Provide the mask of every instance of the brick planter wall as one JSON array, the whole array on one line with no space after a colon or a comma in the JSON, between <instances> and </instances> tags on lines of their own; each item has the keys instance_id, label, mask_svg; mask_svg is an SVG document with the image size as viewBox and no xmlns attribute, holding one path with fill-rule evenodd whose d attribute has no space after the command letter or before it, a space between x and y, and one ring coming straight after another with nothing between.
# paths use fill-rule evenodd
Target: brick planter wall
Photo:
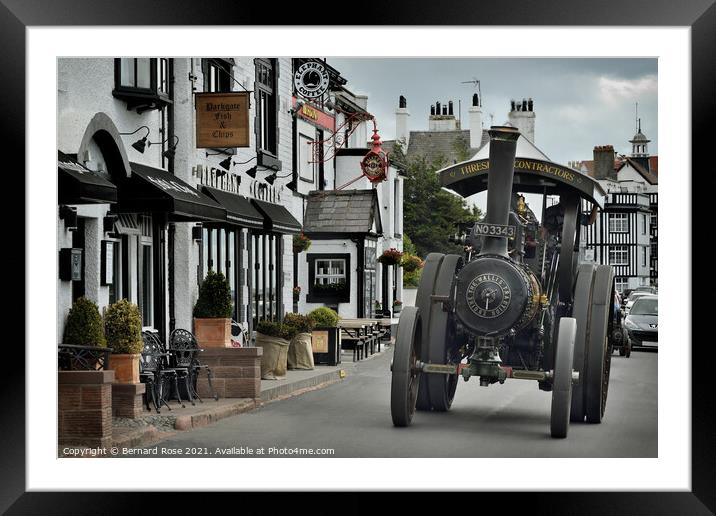
<instances>
[{"instance_id":1,"label":"brick planter wall","mask_svg":"<svg viewBox=\"0 0 716 516\"><path fill-rule=\"evenodd\" d=\"M252 348L208 348L200 352L199 359L202 364L207 364L213 373L212 384L220 398L260 398L261 374L261 365L262 347ZM202 371L197 381L197 391L204 400L211 397L206 373Z\"/></svg>"},{"instance_id":2,"label":"brick planter wall","mask_svg":"<svg viewBox=\"0 0 716 516\"><path fill-rule=\"evenodd\" d=\"M112 414L117 417L136 418L141 417L145 412L145 408L143 402L143 396L145 392L145 384L140 383L136 384L114 383L112 386Z\"/></svg>"},{"instance_id":3,"label":"brick planter wall","mask_svg":"<svg viewBox=\"0 0 716 516\"><path fill-rule=\"evenodd\" d=\"M92 447L105 447L111 445L112 433L112 383L114 379L114 371L58 371L58 409L59 445L78 445Z\"/></svg>"}]
</instances>

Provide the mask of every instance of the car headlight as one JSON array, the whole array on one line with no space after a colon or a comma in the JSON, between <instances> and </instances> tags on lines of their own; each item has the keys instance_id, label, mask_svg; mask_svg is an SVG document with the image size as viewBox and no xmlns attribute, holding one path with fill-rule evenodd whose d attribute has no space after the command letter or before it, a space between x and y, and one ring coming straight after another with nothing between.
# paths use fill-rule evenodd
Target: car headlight
<instances>
[{"instance_id":1,"label":"car headlight","mask_svg":"<svg viewBox=\"0 0 716 516\"><path fill-rule=\"evenodd\" d=\"M638 326L633 322L629 319L625 319L624 324L624 325L627 329L634 330L638 330Z\"/></svg>"}]
</instances>

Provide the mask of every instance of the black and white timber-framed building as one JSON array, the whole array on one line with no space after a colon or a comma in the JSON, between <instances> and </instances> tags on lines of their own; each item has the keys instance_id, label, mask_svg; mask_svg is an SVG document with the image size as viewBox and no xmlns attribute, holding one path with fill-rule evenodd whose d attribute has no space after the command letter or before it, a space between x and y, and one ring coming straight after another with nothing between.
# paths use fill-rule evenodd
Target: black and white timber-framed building
<instances>
[{"instance_id":1,"label":"black and white timber-framed building","mask_svg":"<svg viewBox=\"0 0 716 516\"><path fill-rule=\"evenodd\" d=\"M594 225L582 227L581 242L582 260L603 264L614 266L617 290L623 293L639 286L658 285L658 156L649 156L647 145L649 141L639 127L632 141L632 152L630 156L616 156L612 146L594 147L594 161L583 161L569 164L574 168L598 180L608 195L604 210L600 213Z\"/></svg>"}]
</instances>

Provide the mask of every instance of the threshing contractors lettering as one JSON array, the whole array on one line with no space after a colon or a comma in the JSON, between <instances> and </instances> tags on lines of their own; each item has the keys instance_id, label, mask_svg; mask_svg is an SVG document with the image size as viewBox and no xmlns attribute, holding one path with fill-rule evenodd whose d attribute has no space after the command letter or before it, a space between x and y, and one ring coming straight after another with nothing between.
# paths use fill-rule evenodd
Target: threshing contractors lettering
<instances>
[{"instance_id":1,"label":"threshing contractors lettering","mask_svg":"<svg viewBox=\"0 0 716 516\"><path fill-rule=\"evenodd\" d=\"M230 92L228 93L195 93L196 119L196 148L222 148L249 147L249 97L248 92Z\"/></svg>"},{"instance_id":2,"label":"threshing contractors lettering","mask_svg":"<svg viewBox=\"0 0 716 516\"><path fill-rule=\"evenodd\" d=\"M515 171L528 171L539 172L546 175L550 175L558 177L567 182L581 182L577 173L568 169L539 161L519 158L515 160ZM481 161L470 162L456 167L448 173L449 177L456 179L460 177L470 176L485 171L489 170L490 166L489 160L479 160Z\"/></svg>"}]
</instances>

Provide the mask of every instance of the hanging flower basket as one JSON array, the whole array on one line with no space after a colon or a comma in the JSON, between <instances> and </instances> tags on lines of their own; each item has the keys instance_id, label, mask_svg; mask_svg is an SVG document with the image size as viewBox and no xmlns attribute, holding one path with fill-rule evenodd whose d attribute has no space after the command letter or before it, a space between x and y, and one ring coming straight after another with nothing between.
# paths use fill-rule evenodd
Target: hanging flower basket
<instances>
[{"instance_id":1,"label":"hanging flower basket","mask_svg":"<svg viewBox=\"0 0 716 516\"><path fill-rule=\"evenodd\" d=\"M293 297L294 301L298 301L300 296L301 291L301 287L300 286L296 286L294 287L293 288Z\"/></svg>"},{"instance_id":2,"label":"hanging flower basket","mask_svg":"<svg viewBox=\"0 0 716 516\"><path fill-rule=\"evenodd\" d=\"M378 259L380 263L387 266L394 265L400 265L403 253L395 248L391 248L384 251Z\"/></svg>"},{"instance_id":3,"label":"hanging flower basket","mask_svg":"<svg viewBox=\"0 0 716 516\"><path fill-rule=\"evenodd\" d=\"M307 250L311 244L311 240L302 233L293 237L293 253L297 254Z\"/></svg>"},{"instance_id":4,"label":"hanging flower basket","mask_svg":"<svg viewBox=\"0 0 716 516\"><path fill-rule=\"evenodd\" d=\"M422 268L424 266L424 262L417 256L405 253L402 259L401 264L405 272L410 273Z\"/></svg>"}]
</instances>

